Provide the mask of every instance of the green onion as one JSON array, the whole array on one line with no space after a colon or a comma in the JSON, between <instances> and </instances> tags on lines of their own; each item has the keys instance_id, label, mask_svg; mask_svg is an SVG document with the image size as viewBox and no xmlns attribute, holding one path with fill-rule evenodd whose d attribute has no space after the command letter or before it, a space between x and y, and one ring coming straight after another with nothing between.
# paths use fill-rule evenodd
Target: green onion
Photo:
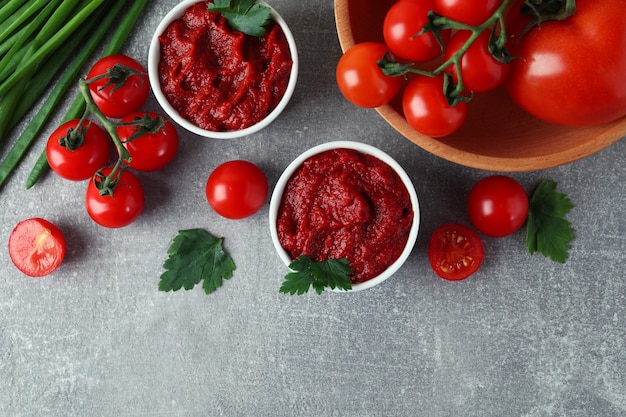
<instances>
[{"instance_id":1,"label":"green onion","mask_svg":"<svg viewBox=\"0 0 626 417\"><path fill-rule=\"evenodd\" d=\"M7 37L17 29L49 2L46 0L37 0L25 3L18 12L7 19L0 25L0 42L4 41Z\"/></svg>"},{"instance_id":2,"label":"green onion","mask_svg":"<svg viewBox=\"0 0 626 417\"><path fill-rule=\"evenodd\" d=\"M64 25L59 19L63 19L68 11L76 1L65 0L55 11L30 46L29 52L14 73L0 85L0 97L11 89L21 79L30 75L31 71L35 69L37 65L65 41L104 0L96 0L92 1L84 8L77 13Z\"/></svg>"},{"instance_id":3,"label":"green onion","mask_svg":"<svg viewBox=\"0 0 626 417\"><path fill-rule=\"evenodd\" d=\"M46 61L25 89L24 95L13 115L12 124L16 124L38 99L56 74L62 69L66 70L60 78L42 107L15 143L0 165L0 188L23 157L37 135L51 114L51 110L57 105L67 90L71 86L80 70L110 26L123 5L124 0L118 0L110 10L103 8L90 17L88 21L84 22L79 31L57 53L54 58ZM83 40L93 31L92 36L86 44ZM66 69L66 62L75 54L76 55Z\"/></svg>"},{"instance_id":4,"label":"green onion","mask_svg":"<svg viewBox=\"0 0 626 417\"><path fill-rule=\"evenodd\" d=\"M0 80L4 80L9 77L22 60L28 51L38 46L31 37L37 30L41 29L48 20L61 0L56 0L49 3L29 25L24 28L25 30L20 32L19 36L14 41L10 48L0 62ZM32 44L27 43L31 40ZM27 46L23 48L24 44Z\"/></svg>"},{"instance_id":5,"label":"green onion","mask_svg":"<svg viewBox=\"0 0 626 417\"><path fill-rule=\"evenodd\" d=\"M118 53L126 41L146 5L148 0L135 0L120 23L117 30L102 53L102 57ZM26 188L29 189L49 170L45 149L44 149L39 156L28 177L26 183ZM66 113L63 122L80 117L84 111L85 107L84 99L79 93Z\"/></svg>"}]
</instances>

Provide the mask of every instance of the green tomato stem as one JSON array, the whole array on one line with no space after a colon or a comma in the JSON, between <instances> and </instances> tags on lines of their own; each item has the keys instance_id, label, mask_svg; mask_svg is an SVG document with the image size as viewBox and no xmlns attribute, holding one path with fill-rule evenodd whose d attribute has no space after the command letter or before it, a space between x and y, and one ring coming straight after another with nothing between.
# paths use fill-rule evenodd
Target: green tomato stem
<instances>
[{"instance_id":1,"label":"green tomato stem","mask_svg":"<svg viewBox=\"0 0 626 417\"><path fill-rule=\"evenodd\" d=\"M118 124L112 121L106 116L102 112L97 106L90 94L88 82L84 79L79 79L79 89L85 101L86 107L86 113L90 113L96 117L110 136L115 146L118 155L118 159L112 171L103 181L103 186L101 189L101 194L107 194L102 190L106 190L108 186L114 184L115 180L118 176L118 172L121 168L122 161L130 161L132 157L124 146L117 133L117 128Z\"/></svg>"}]
</instances>

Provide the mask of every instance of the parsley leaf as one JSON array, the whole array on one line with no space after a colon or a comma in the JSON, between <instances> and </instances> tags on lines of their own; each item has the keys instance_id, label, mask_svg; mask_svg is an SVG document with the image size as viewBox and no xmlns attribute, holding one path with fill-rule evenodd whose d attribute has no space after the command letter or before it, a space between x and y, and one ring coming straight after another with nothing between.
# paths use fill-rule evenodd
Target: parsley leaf
<instances>
[{"instance_id":1,"label":"parsley leaf","mask_svg":"<svg viewBox=\"0 0 626 417\"><path fill-rule=\"evenodd\" d=\"M214 3L209 3L208 7L210 11L220 13L229 23L231 28L252 36L261 36L266 33L264 27L270 22L271 9L267 6L257 3L257 0L214 0Z\"/></svg>"},{"instance_id":2,"label":"parsley leaf","mask_svg":"<svg viewBox=\"0 0 626 417\"><path fill-rule=\"evenodd\" d=\"M180 230L167 251L169 257L162 266L167 270L160 276L159 291L176 291L183 287L186 291L191 289L203 280L203 289L207 295L222 285L222 279L230 279L235 266L232 260L223 250L222 246L223 238L218 239L201 229L192 229L188 230Z\"/></svg>"},{"instance_id":3,"label":"parsley leaf","mask_svg":"<svg viewBox=\"0 0 626 417\"><path fill-rule=\"evenodd\" d=\"M544 179L539 185L533 194L530 200L526 231L526 242L529 253L539 252L557 262L564 263L568 256L568 244L573 238L573 230L569 221L563 218L574 206L565 194L556 192L557 183L553 181Z\"/></svg>"},{"instance_id":4,"label":"parsley leaf","mask_svg":"<svg viewBox=\"0 0 626 417\"><path fill-rule=\"evenodd\" d=\"M327 286L332 289L350 290L352 286L349 275L352 271L350 267L347 259L328 259L322 262L315 262L305 255L301 255L289 265L291 272L285 276L285 280L281 286L279 292L284 293L301 295L307 292L312 285L317 294L321 294Z\"/></svg>"}]
</instances>

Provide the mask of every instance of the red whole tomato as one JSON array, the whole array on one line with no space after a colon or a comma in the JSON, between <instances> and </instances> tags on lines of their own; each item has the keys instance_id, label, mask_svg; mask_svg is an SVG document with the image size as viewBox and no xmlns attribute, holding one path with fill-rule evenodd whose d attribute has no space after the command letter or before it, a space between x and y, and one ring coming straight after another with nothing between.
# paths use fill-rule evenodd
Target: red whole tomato
<instances>
[{"instance_id":1,"label":"red whole tomato","mask_svg":"<svg viewBox=\"0 0 626 417\"><path fill-rule=\"evenodd\" d=\"M387 12L383 24L383 35L385 42L389 49L396 57L413 62L428 62L442 54L442 48L433 34L429 33L418 34L428 22L428 12L435 9L435 0L405 1L395 2ZM444 44L450 36L450 31L446 30L441 33Z\"/></svg>"},{"instance_id":2,"label":"red whole tomato","mask_svg":"<svg viewBox=\"0 0 626 417\"><path fill-rule=\"evenodd\" d=\"M139 62L132 58L124 55L109 55L96 62L90 70L87 76L90 93L96 105L109 118L121 118L140 109L146 101L150 90L148 78L145 68Z\"/></svg>"},{"instance_id":3,"label":"red whole tomato","mask_svg":"<svg viewBox=\"0 0 626 417\"><path fill-rule=\"evenodd\" d=\"M502 237L510 235L520 229L527 219L529 207L528 197L524 189L517 181L510 177L502 175L494 175L479 180L474 186L470 192L467 205L470 219L475 228L486 235L493 237Z\"/></svg>"},{"instance_id":4,"label":"red whole tomato","mask_svg":"<svg viewBox=\"0 0 626 417\"><path fill-rule=\"evenodd\" d=\"M434 272L440 277L447 280L456 281L465 279L477 271L480 267L484 258L484 249L481 238L470 228L461 224L451 223L439 227L433 233L430 240L428 248L428 255L429 261Z\"/></svg>"},{"instance_id":5,"label":"red whole tomato","mask_svg":"<svg viewBox=\"0 0 626 417\"><path fill-rule=\"evenodd\" d=\"M232 160L219 165L209 176L206 185L206 196L209 204L221 216L231 219L240 219L250 216L260 210L266 200L268 193L268 186L266 178L262 170L256 165L250 162L242 160Z\"/></svg>"},{"instance_id":6,"label":"red whole tomato","mask_svg":"<svg viewBox=\"0 0 626 417\"><path fill-rule=\"evenodd\" d=\"M19 222L10 235L8 246L10 257L15 266L22 272L31 277L42 277L51 273L59 267L62 262L66 252L66 242L60 229L52 223L42 218L32 218Z\"/></svg>"},{"instance_id":7,"label":"red whole tomato","mask_svg":"<svg viewBox=\"0 0 626 417\"><path fill-rule=\"evenodd\" d=\"M404 115L409 125L422 134L434 137L440 137L448 135L459 129L466 119L467 113L467 103L461 102L453 106L449 105L443 90L443 75L439 74L435 77L417 76L408 83L403 93L402 104Z\"/></svg>"},{"instance_id":8,"label":"red whole tomato","mask_svg":"<svg viewBox=\"0 0 626 417\"><path fill-rule=\"evenodd\" d=\"M106 165L110 155L111 148L109 136L99 125L87 120L83 121L82 128L78 127L80 120L76 119L65 122L54 131L49 138L46 147L46 154L49 165L53 171L63 178L74 181L79 181L89 179L101 168Z\"/></svg>"},{"instance_id":9,"label":"red whole tomato","mask_svg":"<svg viewBox=\"0 0 626 417\"><path fill-rule=\"evenodd\" d=\"M144 205L144 192L141 183L137 177L129 171L125 170L118 174L117 184L114 189L112 195L102 195L98 187L95 179L91 180L88 185L86 195L86 208L89 215L96 223L102 226L110 228L118 228L126 226L133 222L142 212ZM112 172L112 168L105 168L101 172L104 176L108 175Z\"/></svg>"},{"instance_id":10,"label":"red whole tomato","mask_svg":"<svg viewBox=\"0 0 626 417\"><path fill-rule=\"evenodd\" d=\"M511 55L521 58L512 60L509 75L505 84L507 92L520 107L541 120L561 125L574 126L596 125L616 120L626 115L626 84L623 79L626 71L626 0L585 0L576 2L576 13L563 21L547 21L522 36L511 50ZM514 8L512 13L518 13Z\"/></svg>"},{"instance_id":11,"label":"red whole tomato","mask_svg":"<svg viewBox=\"0 0 626 417\"><path fill-rule=\"evenodd\" d=\"M149 112L136 112L123 118L117 128L117 133L124 146L128 151L131 157L129 165L133 169L146 172L160 170L170 163L177 153L179 142L177 131L173 124L162 116Z\"/></svg>"},{"instance_id":12,"label":"red whole tomato","mask_svg":"<svg viewBox=\"0 0 626 417\"><path fill-rule=\"evenodd\" d=\"M502 84L506 78L509 70L509 65L497 60L489 51L489 43L492 31L486 30L479 35L469 47L462 56L460 64L461 68L460 70L462 78L464 90L476 93L481 93L493 90ZM471 35L470 31L462 30L455 33L449 42L445 52L445 60L447 60L456 54L464 45ZM456 65L452 65L446 69L452 76L454 81L458 82L457 78Z\"/></svg>"},{"instance_id":13,"label":"red whole tomato","mask_svg":"<svg viewBox=\"0 0 626 417\"><path fill-rule=\"evenodd\" d=\"M396 77L385 75L377 63L389 50L387 46L381 43L371 42L363 42L355 45L348 49L339 60L336 70L336 81L341 92L348 101L360 107L371 108L382 106L394 98L401 88L403 83L402 77Z\"/></svg>"},{"instance_id":14,"label":"red whole tomato","mask_svg":"<svg viewBox=\"0 0 626 417\"><path fill-rule=\"evenodd\" d=\"M502 4L502 0L434 0L437 9L440 14L452 20L474 26L480 25L488 19L498 8Z\"/></svg>"}]
</instances>

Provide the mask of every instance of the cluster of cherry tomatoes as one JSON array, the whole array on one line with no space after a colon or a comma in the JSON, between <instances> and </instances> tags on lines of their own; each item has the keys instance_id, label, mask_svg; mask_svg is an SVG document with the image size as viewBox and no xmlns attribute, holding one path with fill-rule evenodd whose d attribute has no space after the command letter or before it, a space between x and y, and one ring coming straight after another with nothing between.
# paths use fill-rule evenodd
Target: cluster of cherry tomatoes
<instances>
[{"instance_id":1,"label":"cluster of cherry tomatoes","mask_svg":"<svg viewBox=\"0 0 626 417\"><path fill-rule=\"evenodd\" d=\"M144 191L140 181L131 170L147 172L162 169L171 162L177 153L179 141L176 129L172 123L161 115L140 110L148 98L149 86L146 70L137 60L124 55L110 55L96 62L90 70L85 80L81 81L87 106L83 117L65 122L52 133L47 142L46 153L48 162L53 171L63 178L74 181L89 180L86 192L86 208L89 215L99 225L111 228L123 227L133 222L142 212L144 204ZM114 165L108 165L112 155L112 142L117 150L117 160Z\"/></svg>"},{"instance_id":2,"label":"cluster of cherry tomatoes","mask_svg":"<svg viewBox=\"0 0 626 417\"><path fill-rule=\"evenodd\" d=\"M348 100L361 107L377 107L388 103L401 92L402 108L407 122L420 133L435 137L446 136L457 130L465 121L467 113L467 103L472 95L491 91L503 83L509 70L505 56L500 57L499 52L504 45L497 46L497 42L504 43L492 29L498 28L503 0L470 1L466 0L398 0L387 10L382 29L384 42L366 42L358 43L347 50L338 63L336 74L339 89ZM434 31L422 30L433 23L436 18L443 29ZM392 72L384 71L387 66Z\"/></svg>"},{"instance_id":3,"label":"cluster of cherry tomatoes","mask_svg":"<svg viewBox=\"0 0 626 417\"><path fill-rule=\"evenodd\" d=\"M363 107L377 107L388 103L396 97L401 97L401 108L408 123L419 132L432 137L446 136L456 131L465 122L470 97L490 91L503 84L507 94L520 108L539 119L550 123L567 126L593 126L618 120L626 115L626 84L617 82L626 70L625 38L626 20L622 12L626 4L626 0L576 1L550 2L535 0L396 0L387 11L382 28L383 42L362 42L347 50L338 63L336 76L339 89L350 102Z\"/></svg>"}]
</instances>

